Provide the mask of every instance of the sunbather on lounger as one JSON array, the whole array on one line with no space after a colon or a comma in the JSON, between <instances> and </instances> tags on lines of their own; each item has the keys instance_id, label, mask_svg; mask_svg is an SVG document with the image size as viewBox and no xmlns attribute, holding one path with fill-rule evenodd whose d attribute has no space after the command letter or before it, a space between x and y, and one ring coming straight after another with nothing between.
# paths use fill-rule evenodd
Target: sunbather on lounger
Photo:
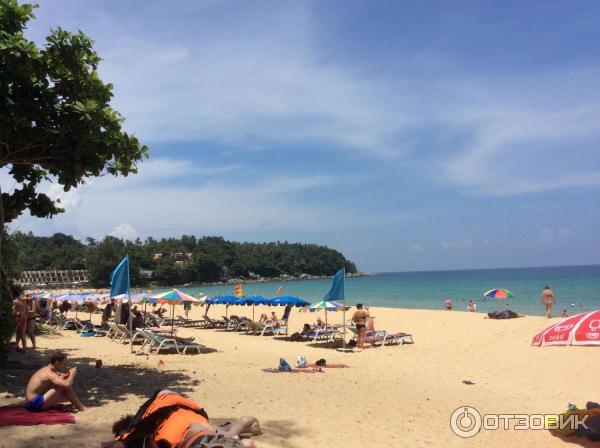
<instances>
[{"instance_id":1,"label":"sunbather on lounger","mask_svg":"<svg viewBox=\"0 0 600 448\"><path fill-rule=\"evenodd\" d=\"M113 424L113 431L116 443L112 447L134 448L146 446L144 442L151 441L151 445L167 448L208 448L214 446L231 448L244 447L256 447L251 440L239 440L240 435L258 435L262 434L258 420L253 417L243 417L238 421L218 426L212 425L205 410L195 402L169 390L162 390L156 392L152 398L142 405L135 416L129 414Z\"/></svg>"},{"instance_id":2,"label":"sunbather on lounger","mask_svg":"<svg viewBox=\"0 0 600 448\"><path fill-rule=\"evenodd\" d=\"M297 341L304 341L305 339L303 336L310 334L314 332L313 328L307 323L305 323L301 332L297 332L293 334L289 337L290 340Z\"/></svg>"}]
</instances>

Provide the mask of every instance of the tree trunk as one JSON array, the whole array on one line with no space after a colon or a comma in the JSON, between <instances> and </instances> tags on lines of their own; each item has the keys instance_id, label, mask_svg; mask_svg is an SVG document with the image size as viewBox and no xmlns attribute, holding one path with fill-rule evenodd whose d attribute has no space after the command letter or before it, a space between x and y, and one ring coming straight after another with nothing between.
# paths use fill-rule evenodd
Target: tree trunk
<instances>
[{"instance_id":1,"label":"tree trunk","mask_svg":"<svg viewBox=\"0 0 600 448\"><path fill-rule=\"evenodd\" d=\"M4 236L5 225L4 218L4 211L2 194L1 185L0 186L0 281L4 281L6 277L4 271L2 251L2 244Z\"/></svg>"}]
</instances>

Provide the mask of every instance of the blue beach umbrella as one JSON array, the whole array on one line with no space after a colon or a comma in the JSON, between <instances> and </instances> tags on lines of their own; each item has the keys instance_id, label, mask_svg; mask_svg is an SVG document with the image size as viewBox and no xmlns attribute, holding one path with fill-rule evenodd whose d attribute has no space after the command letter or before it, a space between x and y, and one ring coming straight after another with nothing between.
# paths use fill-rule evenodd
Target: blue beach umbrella
<instances>
[{"instance_id":1,"label":"blue beach umbrella","mask_svg":"<svg viewBox=\"0 0 600 448\"><path fill-rule=\"evenodd\" d=\"M255 295L256 296L247 296L239 299L239 304L242 305L252 305L253 321L255 320L255 306L258 305L271 304L271 299L268 299L264 297Z\"/></svg>"},{"instance_id":2,"label":"blue beach umbrella","mask_svg":"<svg viewBox=\"0 0 600 448\"><path fill-rule=\"evenodd\" d=\"M226 305L226 317L227 315L229 305L236 305L240 304L241 299L235 296L229 295L225 295L223 296L217 296L210 298L206 300L207 308L205 312L205 316L207 314L209 306L215 304L222 304Z\"/></svg>"},{"instance_id":3,"label":"blue beach umbrella","mask_svg":"<svg viewBox=\"0 0 600 448\"><path fill-rule=\"evenodd\" d=\"M273 299L269 299L261 296L255 295L253 296L246 296L242 298L239 299L240 303L240 304L245 305L270 305Z\"/></svg>"},{"instance_id":4,"label":"blue beach umbrella","mask_svg":"<svg viewBox=\"0 0 600 448\"><path fill-rule=\"evenodd\" d=\"M289 306L302 307L309 306L311 303L303 299L297 297L287 296L281 296L271 300L271 305L284 306Z\"/></svg>"},{"instance_id":5,"label":"blue beach umbrella","mask_svg":"<svg viewBox=\"0 0 600 448\"><path fill-rule=\"evenodd\" d=\"M240 298L230 295L226 295L224 296L217 296L207 300L207 303L212 304L227 304L225 305L237 304L238 299Z\"/></svg>"}]
</instances>

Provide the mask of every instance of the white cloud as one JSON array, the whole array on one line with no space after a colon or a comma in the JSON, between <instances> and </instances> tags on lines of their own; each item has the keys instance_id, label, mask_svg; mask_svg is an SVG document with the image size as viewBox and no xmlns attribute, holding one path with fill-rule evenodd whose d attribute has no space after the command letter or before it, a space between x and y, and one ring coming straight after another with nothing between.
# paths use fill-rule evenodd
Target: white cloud
<instances>
[{"instance_id":1,"label":"white cloud","mask_svg":"<svg viewBox=\"0 0 600 448\"><path fill-rule=\"evenodd\" d=\"M539 240L542 244L547 245L564 245L568 244L571 240L573 233L573 231L567 228L561 228L557 230L556 229L544 228L539 233Z\"/></svg>"},{"instance_id":2,"label":"white cloud","mask_svg":"<svg viewBox=\"0 0 600 448\"><path fill-rule=\"evenodd\" d=\"M80 236L101 237L109 233L123 238L172 236L187 233L201 235L222 235L252 232L267 239L274 232L289 234L308 233L320 234L339 230L340 223L344 223L344 230L359 228L372 228L373 221L395 223L411 218L409 214L392 212L381 216L362 214L358 208L349 210L332 204L304 201L300 193L352 182L352 178L319 176L309 177L277 177L265 179L252 176L218 176L210 173L221 173L223 168L204 167L188 160L154 158L140 164L138 174L126 178L107 176L96 178L70 193L78 199L71 202L67 213L59 215L48 222L22 215L11 227L15 230L30 231L39 234L48 234L58 230ZM47 189L56 190L56 185L46 184ZM231 173L240 167L229 167Z\"/></svg>"},{"instance_id":3,"label":"white cloud","mask_svg":"<svg viewBox=\"0 0 600 448\"><path fill-rule=\"evenodd\" d=\"M153 27L153 14L147 14L142 23L128 16L114 17L105 7L72 2L43 2L37 14L42 27L61 24L90 31L103 58L101 76L115 85L114 106L127 117L126 126L145 141L200 141L232 146L237 151L268 150L285 151L300 144L316 146L327 152L343 150L390 160L418 150L427 153L426 137L443 129L450 136L441 156L435 155L433 163L419 166L424 173L430 165L431 178L472 194L512 195L581 187L596 188L599 184L597 167L563 168L560 157L541 151L539 159L557 171L552 175L532 164L528 173L516 171L537 153L530 146L565 140L565 151L572 150L573 140L600 134L600 69L597 65L571 66L556 71L469 73L441 54L403 54L382 65L376 73L364 64L341 64L319 39L320 35L309 5L300 3L270 6L268 15L238 4L239 13L224 13L222 2L182 5L180 11L162 11L180 20L186 13L195 18L195 26L173 34L170 26ZM217 13L219 26L204 18ZM39 34L39 23L34 22L33 34Z\"/></svg>"},{"instance_id":4,"label":"white cloud","mask_svg":"<svg viewBox=\"0 0 600 448\"><path fill-rule=\"evenodd\" d=\"M47 188L46 193L49 198L54 201L58 201L60 207L67 211L78 206L80 199L79 193L77 189L72 189L67 192L65 192L62 186L58 184L53 183L48 186L46 182L43 182L39 188L43 190L45 185Z\"/></svg>"},{"instance_id":5,"label":"white cloud","mask_svg":"<svg viewBox=\"0 0 600 448\"><path fill-rule=\"evenodd\" d=\"M473 241L469 239L463 239L459 240L447 241L442 243L442 248L450 250L454 250L459 249L457 250L468 249L472 247L473 247Z\"/></svg>"},{"instance_id":6,"label":"white cloud","mask_svg":"<svg viewBox=\"0 0 600 448\"><path fill-rule=\"evenodd\" d=\"M553 229L545 228L540 231L539 235L539 239L541 243L546 244L550 244L554 242L554 233Z\"/></svg>"},{"instance_id":7,"label":"white cloud","mask_svg":"<svg viewBox=\"0 0 600 448\"><path fill-rule=\"evenodd\" d=\"M413 244L412 246L411 244L411 250L414 252L421 252L423 251L423 247L421 245L417 244Z\"/></svg>"},{"instance_id":8,"label":"white cloud","mask_svg":"<svg viewBox=\"0 0 600 448\"><path fill-rule=\"evenodd\" d=\"M129 224L123 223L114 228L110 233L110 235L123 240L134 241L137 237L137 232L135 228Z\"/></svg>"}]
</instances>

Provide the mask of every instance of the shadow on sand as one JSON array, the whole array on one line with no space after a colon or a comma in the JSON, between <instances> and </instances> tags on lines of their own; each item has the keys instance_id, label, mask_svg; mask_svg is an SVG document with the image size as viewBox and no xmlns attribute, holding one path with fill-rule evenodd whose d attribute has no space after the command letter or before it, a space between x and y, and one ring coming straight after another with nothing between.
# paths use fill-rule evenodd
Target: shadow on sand
<instances>
[{"instance_id":1,"label":"shadow on sand","mask_svg":"<svg viewBox=\"0 0 600 448\"><path fill-rule=\"evenodd\" d=\"M154 391L167 386L172 390L183 393L191 391L200 384L200 380L194 379L182 372L151 368L134 364L108 365L96 368L96 358L77 356L78 349L62 350L68 357L67 363L69 367L78 367L78 372L75 384L75 388L82 402L91 407L99 406L106 403L125 400L133 395L145 400ZM47 364L50 357L55 350L39 349L34 351L29 349L26 354L11 353L7 367L0 372L0 393L4 394L4 398L13 398L17 401L23 399L26 385L31 375L38 369Z\"/></svg>"}]
</instances>

